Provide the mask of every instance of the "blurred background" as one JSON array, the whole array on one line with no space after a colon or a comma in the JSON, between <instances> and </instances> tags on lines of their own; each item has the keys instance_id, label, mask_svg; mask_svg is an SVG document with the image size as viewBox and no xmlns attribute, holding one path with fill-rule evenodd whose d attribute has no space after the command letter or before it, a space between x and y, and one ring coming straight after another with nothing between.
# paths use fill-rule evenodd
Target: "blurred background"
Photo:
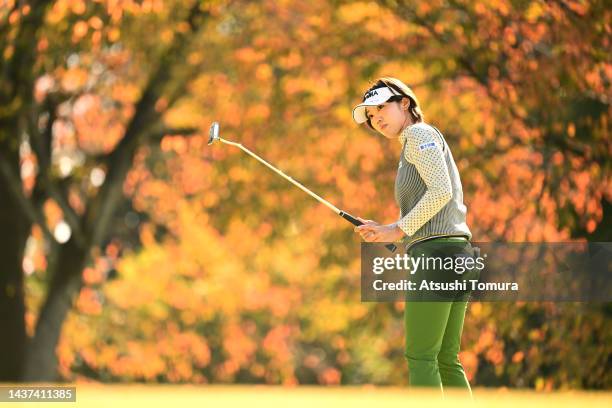
<instances>
[{"instance_id":1,"label":"blurred background","mask_svg":"<svg viewBox=\"0 0 612 408\"><path fill-rule=\"evenodd\" d=\"M240 142L347 212L388 224L398 218L392 190L401 146L355 126L350 112L372 80L382 75L396 76L415 89L427 120L445 134L461 173L470 226L476 241L611 241L612 225L611 139L610 130L612 63L610 59L612 11L606 1L560 0L305 1L81 0L0 1L0 382L56 381L117 383L407 385L409 376L403 354L403 303L360 303L359 237L343 220L239 150L225 145L206 146L208 126L219 120L222 138ZM610 365L612 339L610 303L472 303L468 309L460 357L473 386L522 387L540 390L611 388Z\"/></svg>"}]
</instances>

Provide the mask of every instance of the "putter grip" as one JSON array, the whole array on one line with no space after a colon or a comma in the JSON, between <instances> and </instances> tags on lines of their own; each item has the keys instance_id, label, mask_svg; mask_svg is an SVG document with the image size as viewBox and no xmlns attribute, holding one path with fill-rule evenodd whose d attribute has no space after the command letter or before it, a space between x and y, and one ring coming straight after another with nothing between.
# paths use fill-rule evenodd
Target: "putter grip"
<instances>
[{"instance_id":1,"label":"putter grip","mask_svg":"<svg viewBox=\"0 0 612 408\"><path fill-rule=\"evenodd\" d=\"M345 211L340 211L339 215L353 224L353 225L358 226L365 224L356 218L348 213L344 212ZM394 244L388 244L384 246L390 251L395 252L397 248Z\"/></svg>"}]
</instances>

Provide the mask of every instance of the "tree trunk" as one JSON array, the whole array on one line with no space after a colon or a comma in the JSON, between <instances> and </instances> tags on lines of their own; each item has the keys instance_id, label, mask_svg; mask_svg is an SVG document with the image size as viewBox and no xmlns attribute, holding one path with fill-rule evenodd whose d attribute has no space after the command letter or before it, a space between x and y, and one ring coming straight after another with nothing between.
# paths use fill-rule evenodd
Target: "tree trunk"
<instances>
[{"instance_id":1,"label":"tree trunk","mask_svg":"<svg viewBox=\"0 0 612 408\"><path fill-rule=\"evenodd\" d=\"M59 340L63 323L72 306L74 299L78 294L82 286L82 269L84 268L88 251L77 246L73 238L61 247L46 299L37 322L35 334L28 346L23 380L30 382L46 381L58 381L56 350Z\"/></svg>"},{"instance_id":2,"label":"tree trunk","mask_svg":"<svg viewBox=\"0 0 612 408\"><path fill-rule=\"evenodd\" d=\"M0 262L0 326L2 330L0 337L0 382L15 382L19 380L22 372L26 341L24 293L24 283L22 265L25 243L29 234L30 224L18 207L17 203L13 198L6 179L0 174L0 258L3 262ZM19 174L17 155L14 151L12 155L5 153L5 159L9 160L16 174ZM1 148L5 147L3 142Z\"/></svg>"}]
</instances>

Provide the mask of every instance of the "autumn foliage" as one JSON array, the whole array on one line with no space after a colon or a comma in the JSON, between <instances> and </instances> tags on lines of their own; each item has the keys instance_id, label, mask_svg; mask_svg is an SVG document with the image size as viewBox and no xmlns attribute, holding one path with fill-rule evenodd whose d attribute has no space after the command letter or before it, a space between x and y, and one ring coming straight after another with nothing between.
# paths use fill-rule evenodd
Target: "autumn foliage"
<instances>
[{"instance_id":1,"label":"autumn foliage","mask_svg":"<svg viewBox=\"0 0 612 408\"><path fill-rule=\"evenodd\" d=\"M36 203L41 183L55 183L86 238L97 221L94 205L108 183L119 183L122 196L98 244L89 247L73 309L66 317L56 349L59 375L68 380L127 382L317 384L407 384L402 303L360 303L359 239L343 220L239 150L225 145L206 146L210 122L220 121L222 137L244 144L343 210L382 222L394 222L398 213L392 191L400 145L355 127L349 110L372 79L380 75L394 75L413 87L422 104L426 120L444 131L461 173L470 226L477 241L521 241L610 240L612 185L610 178L610 31L610 9L602 1L464 1L460 0L352 2L300 1L224 2L61 0L50 3L37 36L29 116L49 145L48 163L41 158L27 127L18 142L19 176L24 196L40 207L45 227L34 221L24 248L23 268L26 278L26 331L32 337L50 286L49 264L54 262L53 235L69 229L68 241L79 238L56 193ZM466 317L461 358L472 384L537 388L609 388L610 329L608 304L471 303ZM1 51L7 62L14 55L21 21L33 8L10 0L0 4ZM112 161L132 129L141 132L124 178L113 178ZM156 95L146 115L134 122L149 93ZM49 181L40 180L40 169L47 167ZM155 72L160 82L148 81Z\"/></svg>"}]
</instances>

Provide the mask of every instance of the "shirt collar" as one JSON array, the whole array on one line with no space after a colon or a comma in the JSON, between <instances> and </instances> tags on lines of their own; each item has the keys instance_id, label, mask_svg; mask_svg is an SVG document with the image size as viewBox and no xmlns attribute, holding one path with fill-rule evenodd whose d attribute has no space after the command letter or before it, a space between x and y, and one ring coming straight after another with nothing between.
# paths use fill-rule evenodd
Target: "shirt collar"
<instances>
[{"instance_id":1,"label":"shirt collar","mask_svg":"<svg viewBox=\"0 0 612 408\"><path fill-rule=\"evenodd\" d=\"M407 137L408 129L413 125L408 125L400 134L398 137L398 140L402 146L405 144Z\"/></svg>"}]
</instances>

